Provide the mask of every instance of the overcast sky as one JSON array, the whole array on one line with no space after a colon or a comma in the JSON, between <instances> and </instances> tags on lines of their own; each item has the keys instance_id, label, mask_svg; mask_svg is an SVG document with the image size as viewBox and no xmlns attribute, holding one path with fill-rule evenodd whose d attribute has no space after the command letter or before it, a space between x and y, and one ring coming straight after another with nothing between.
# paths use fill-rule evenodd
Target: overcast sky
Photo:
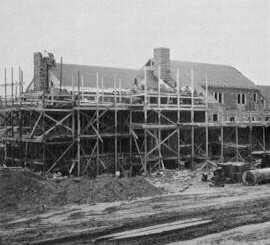
<instances>
[{"instance_id":1,"label":"overcast sky","mask_svg":"<svg viewBox=\"0 0 270 245\"><path fill-rule=\"evenodd\" d=\"M26 80L31 80L33 75L33 52L47 50L54 53L58 63L62 55L64 63L133 68L140 68L153 53L153 48L162 46L171 48L171 59L209 63L226 64L233 66L257 84L270 84L270 5L268 0L145 0L0 0L0 77L2 81L4 68L23 66Z\"/></svg>"}]
</instances>

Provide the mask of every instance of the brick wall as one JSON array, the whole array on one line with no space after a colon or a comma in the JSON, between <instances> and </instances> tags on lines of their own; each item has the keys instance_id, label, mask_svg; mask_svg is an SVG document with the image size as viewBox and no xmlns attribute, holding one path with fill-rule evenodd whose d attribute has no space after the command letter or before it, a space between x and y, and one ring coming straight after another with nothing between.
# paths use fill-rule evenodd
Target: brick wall
<instances>
[{"instance_id":1,"label":"brick wall","mask_svg":"<svg viewBox=\"0 0 270 245\"><path fill-rule=\"evenodd\" d=\"M170 52L169 48L157 48L155 49L154 50L154 72L155 76L159 77L159 68L160 70L160 76L162 80L168 81L170 76Z\"/></svg>"}]
</instances>

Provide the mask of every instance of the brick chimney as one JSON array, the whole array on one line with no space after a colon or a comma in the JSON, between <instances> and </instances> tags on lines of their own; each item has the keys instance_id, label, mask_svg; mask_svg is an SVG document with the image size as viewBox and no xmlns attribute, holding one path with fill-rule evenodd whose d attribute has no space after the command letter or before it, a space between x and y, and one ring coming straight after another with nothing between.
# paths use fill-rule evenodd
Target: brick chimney
<instances>
[{"instance_id":1,"label":"brick chimney","mask_svg":"<svg viewBox=\"0 0 270 245\"><path fill-rule=\"evenodd\" d=\"M161 48L155 48L154 51L154 75L158 77L159 75L159 68L160 70L160 78L165 81L168 81L170 76L170 52L169 48L159 47Z\"/></svg>"},{"instance_id":2,"label":"brick chimney","mask_svg":"<svg viewBox=\"0 0 270 245\"><path fill-rule=\"evenodd\" d=\"M55 67L55 60L52 54L45 51L42 53L40 52L34 53L34 91L48 91L49 87L48 80L48 73L49 69Z\"/></svg>"}]
</instances>

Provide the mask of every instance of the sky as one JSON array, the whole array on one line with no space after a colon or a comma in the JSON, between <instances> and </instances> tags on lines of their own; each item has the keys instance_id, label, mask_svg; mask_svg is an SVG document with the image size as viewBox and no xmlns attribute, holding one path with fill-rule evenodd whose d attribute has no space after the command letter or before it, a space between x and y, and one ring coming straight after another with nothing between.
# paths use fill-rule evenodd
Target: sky
<instances>
[{"instance_id":1,"label":"sky","mask_svg":"<svg viewBox=\"0 0 270 245\"><path fill-rule=\"evenodd\" d=\"M8 68L8 77L12 66L15 70L15 80L18 73L18 67L21 66L24 71L24 79L26 83L32 80L33 74L33 52L46 50L54 54L58 63L63 56L63 63L107 66L112 67L141 68L148 59L153 56L153 49L157 47L170 47L171 59L217 64L225 64L233 66L250 79L256 84L270 85L270 1L264 0L126 0L0 0L0 84L3 83L3 69Z\"/></svg>"}]
</instances>

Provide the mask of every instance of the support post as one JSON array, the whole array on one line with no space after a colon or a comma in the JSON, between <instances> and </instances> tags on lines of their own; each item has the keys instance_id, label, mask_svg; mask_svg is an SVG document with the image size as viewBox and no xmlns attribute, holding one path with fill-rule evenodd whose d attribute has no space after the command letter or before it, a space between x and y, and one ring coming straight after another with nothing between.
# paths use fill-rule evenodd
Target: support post
<instances>
[{"instance_id":1,"label":"support post","mask_svg":"<svg viewBox=\"0 0 270 245\"><path fill-rule=\"evenodd\" d=\"M115 154L114 152L115 156L115 160L114 158L115 166L115 173L118 169L118 161L117 163L118 159L118 137L117 130L118 120L117 116L118 118L118 112L116 107L115 110L115 126L114 124L115 130L114 144Z\"/></svg>"},{"instance_id":2,"label":"support post","mask_svg":"<svg viewBox=\"0 0 270 245\"><path fill-rule=\"evenodd\" d=\"M236 140L236 155L237 153L236 158L237 163L239 160L239 145L238 147L239 142L237 141L239 141L238 134L238 128L236 125L235 130L235 132L236 136L235 134Z\"/></svg>"},{"instance_id":3,"label":"support post","mask_svg":"<svg viewBox=\"0 0 270 245\"><path fill-rule=\"evenodd\" d=\"M80 106L80 85L81 87L80 82L80 72L78 72L78 94L77 92L78 100L78 106Z\"/></svg>"},{"instance_id":4,"label":"support post","mask_svg":"<svg viewBox=\"0 0 270 245\"><path fill-rule=\"evenodd\" d=\"M120 88L119 95L119 103L122 103L122 80L123 79L119 78L119 90Z\"/></svg>"},{"instance_id":5,"label":"support post","mask_svg":"<svg viewBox=\"0 0 270 245\"><path fill-rule=\"evenodd\" d=\"M84 82L84 76L83 73L81 77L82 81L82 99L84 102L84 89L85 91Z\"/></svg>"},{"instance_id":6,"label":"support post","mask_svg":"<svg viewBox=\"0 0 270 245\"><path fill-rule=\"evenodd\" d=\"M60 63L60 95L62 92L62 80L63 66L63 59L61 56Z\"/></svg>"},{"instance_id":7,"label":"support post","mask_svg":"<svg viewBox=\"0 0 270 245\"><path fill-rule=\"evenodd\" d=\"M101 77L101 81L102 95L102 103L104 103L104 83L103 76Z\"/></svg>"},{"instance_id":8,"label":"support post","mask_svg":"<svg viewBox=\"0 0 270 245\"><path fill-rule=\"evenodd\" d=\"M5 122L4 120L5 126L5 159L4 159L6 162L7 158L7 122L8 112L9 111L5 110ZM5 67L4 72L5 88L5 107L7 110L7 72Z\"/></svg>"},{"instance_id":9,"label":"support post","mask_svg":"<svg viewBox=\"0 0 270 245\"><path fill-rule=\"evenodd\" d=\"M194 145L194 115L194 93L193 89L194 85L193 69L191 69L191 160L192 170L194 166L194 156L195 152Z\"/></svg>"},{"instance_id":10,"label":"support post","mask_svg":"<svg viewBox=\"0 0 270 245\"><path fill-rule=\"evenodd\" d=\"M249 140L250 148L249 146L251 158L252 161L252 156L253 146L252 141L253 143L252 135L252 131L253 131L251 123L251 122L250 120L249 133Z\"/></svg>"},{"instance_id":11,"label":"support post","mask_svg":"<svg viewBox=\"0 0 270 245\"><path fill-rule=\"evenodd\" d=\"M130 163L131 169L133 169L132 166L133 164L132 159L133 161L132 152L133 147L131 146L133 146L132 141L132 136L133 138L132 131L132 110L133 109L129 110L129 136L130 134L129 139L130 144L129 142L130 150L129 148L130 152L129 151L130 155Z\"/></svg>"},{"instance_id":12,"label":"support post","mask_svg":"<svg viewBox=\"0 0 270 245\"><path fill-rule=\"evenodd\" d=\"M4 73L5 87L5 106L7 109L7 71L5 67Z\"/></svg>"},{"instance_id":13,"label":"support post","mask_svg":"<svg viewBox=\"0 0 270 245\"><path fill-rule=\"evenodd\" d=\"M206 129L205 127L206 133L206 138L205 136L206 144L206 160L208 160L209 156L208 139L209 141L208 136L209 132L208 119L208 81L207 72L205 77L206 87L206 98L205 96L206 102L206 108L205 115Z\"/></svg>"},{"instance_id":14,"label":"support post","mask_svg":"<svg viewBox=\"0 0 270 245\"><path fill-rule=\"evenodd\" d=\"M12 107L14 106L14 102L13 98L14 94L13 95L14 90L13 92L14 83L14 79L13 75L14 77L13 68L12 66L11 71L11 93Z\"/></svg>"},{"instance_id":15,"label":"support post","mask_svg":"<svg viewBox=\"0 0 270 245\"><path fill-rule=\"evenodd\" d=\"M264 155L266 152L266 140L265 129L265 125L263 125L263 145Z\"/></svg>"},{"instance_id":16,"label":"support post","mask_svg":"<svg viewBox=\"0 0 270 245\"><path fill-rule=\"evenodd\" d=\"M45 133L46 129L45 120L45 107L44 109L45 103L45 89L42 93L42 153L43 169L43 173L45 173L45 162L46 158L45 151L46 150L45 143Z\"/></svg>"},{"instance_id":17,"label":"support post","mask_svg":"<svg viewBox=\"0 0 270 245\"><path fill-rule=\"evenodd\" d=\"M97 175L99 175L99 171L100 157L100 149L99 128L100 125L99 124L100 117L99 106L99 73L96 73L96 90L97 88L96 97L96 105L97 105L96 109L97 111L96 115L97 121L96 120L97 128L97 134L96 138L97 142L96 157L97 173Z\"/></svg>"},{"instance_id":18,"label":"support post","mask_svg":"<svg viewBox=\"0 0 270 245\"><path fill-rule=\"evenodd\" d=\"M181 154L180 149L181 151L180 143L181 145L180 136L181 136L180 133L181 132L180 129L180 81L179 72L179 68L177 68L177 150L178 166L180 169L181 165Z\"/></svg>"},{"instance_id":19,"label":"support post","mask_svg":"<svg viewBox=\"0 0 270 245\"><path fill-rule=\"evenodd\" d=\"M77 175L79 178L80 174L81 158L81 148L80 150L81 144L81 136L80 138L81 130L81 122L80 109L78 109L77 112L77 125L78 123L77 128L77 156L78 160L77 165Z\"/></svg>"},{"instance_id":20,"label":"support post","mask_svg":"<svg viewBox=\"0 0 270 245\"><path fill-rule=\"evenodd\" d=\"M23 70L21 70L21 90L22 94L24 90L23 83L24 85L23 78Z\"/></svg>"},{"instance_id":21,"label":"support post","mask_svg":"<svg viewBox=\"0 0 270 245\"><path fill-rule=\"evenodd\" d=\"M144 173L147 174L147 132L145 128L144 130L144 163L143 170L144 168ZM145 106L144 111L144 122L146 126L147 123L147 109Z\"/></svg>"},{"instance_id":22,"label":"support post","mask_svg":"<svg viewBox=\"0 0 270 245\"><path fill-rule=\"evenodd\" d=\"M146 126L147 123L147 102L148 104L147 97L147 88L148 90L147 81L146 68L144 69L145 83L145 98L144 115L144 122ZM144 130L144 163L143 167L145 175L147 172L147 132L145 128ZM158 85L159 87L159 83L158 81Z\"/></svg>"},{"instance_id":23,"label":"support post","mask_svg":"<svg viewBox=\"0 0 270 245\"><path fill-rule=\"evenodd\" d=\"M81 130L81 125L80 108L80 72L78 72L78 99L77 116L77 176L80 176L80 172L81 158L81 148L80 150L81 144L81 136L80 138Z\"/></svg>"},{"instance_id":24,"label":"support post","mask_svg":"<svg viewBox=\"0 0 270 245\"><path fill-rule=\"evenodd\" d=\"M160 110L161 102L161 93L160 84L161 80L160 82L161 78L161 74L159 73L161 73L160 69L161 69L159 65L158 70L158 106Z\"/></svg>"},{"instance_id":25,"label":"support post","mask_svg":"<svg viewBox=\"0 0 270 245\"><path fill-rule=\"evenodd\" d=\"M74 82L73 71L71 76L72 82L72 98L74 104L74 97L75 99L74 92Z\"/></svg>"}]
</instances>

